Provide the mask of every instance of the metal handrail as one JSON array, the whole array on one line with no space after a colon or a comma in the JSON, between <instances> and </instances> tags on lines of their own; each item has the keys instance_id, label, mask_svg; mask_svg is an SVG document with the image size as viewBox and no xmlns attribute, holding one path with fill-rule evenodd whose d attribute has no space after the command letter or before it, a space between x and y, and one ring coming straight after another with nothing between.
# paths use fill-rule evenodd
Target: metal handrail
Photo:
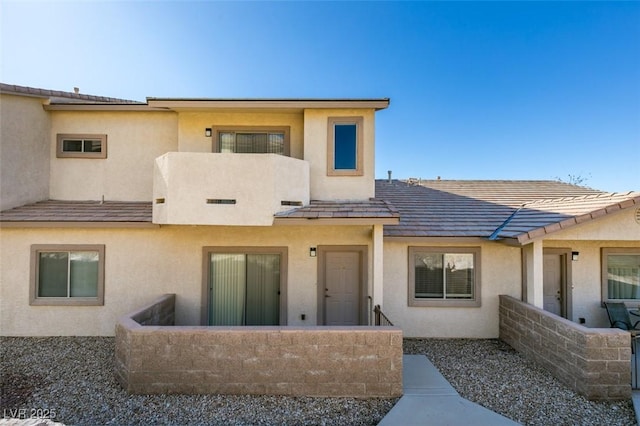
<instances>
[{"instance_id":1,"label":"metal handrail","mask_svg":"<svg viewBox=\"0 0 640 426\"><path fill-rule=\"evenodd\" d=\"M393 326L393 324L386 316L381 310L381 309L380 305L375 305L373 311L375 315L375 326Z\"/></svg>"}]
</instances>

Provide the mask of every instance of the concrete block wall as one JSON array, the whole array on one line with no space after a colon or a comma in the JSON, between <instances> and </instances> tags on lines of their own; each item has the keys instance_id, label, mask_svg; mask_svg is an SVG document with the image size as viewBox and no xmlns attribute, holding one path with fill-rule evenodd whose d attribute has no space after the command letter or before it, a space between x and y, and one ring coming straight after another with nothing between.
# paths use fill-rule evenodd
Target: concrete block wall
<instances>
[{"instance_id":1,"label":"concrete block wall","mask_svg":"<svg viewBox=\"0 0 640 426\"><path fill-rule=\"evenodd\" d=\"M631 398L631 335L626 331L614 328L594 329L585 327L508 296L500 295L500 338L523 355L541 365L569 387L591 400L615 400Z\"/></svg>"},{"instance_id":2,"label":"concrete block wall","mask_svg":"<svg viewBox=\"0 0 640 426\"><path fill-rule=\"evenodd\" d=\"M116 377L126 391L136 394L175 393L198 394L251 394L360 397L396 397L402 395L402 331L396 327L211 327L186 326L141 325L129 315L122 318L116 326ZM143 317L140 312L149 311L152 306L172 303L165 296L153 304L137 312L132 316Z\"/></svg>"}]
</instances>

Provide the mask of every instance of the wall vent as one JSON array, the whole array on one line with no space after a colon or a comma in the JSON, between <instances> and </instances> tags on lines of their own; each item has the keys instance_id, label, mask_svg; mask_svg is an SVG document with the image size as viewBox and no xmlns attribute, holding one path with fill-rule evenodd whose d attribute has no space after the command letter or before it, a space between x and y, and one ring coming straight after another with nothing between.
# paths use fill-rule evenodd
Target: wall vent
<instances>
[{"instance_id":1,"label":"wall vent","mask_svg":"<svg viewBox=\"0 0 640 426\"><path fill-rule=\"evenodd\" d=\"M208 204L219 204L232 205L236 204L236 200L234 199L207 199L206 202Z\"/></svg>"},{"instance_id":2,"label":"wall vent","mask_svg":"<svg viewBox=\"0 0 640 426\"><path fill-rule=\"evenodd\" d=\"M155 203L158 204L164 204L165 202L165 198L157 198L156 200L155 198Z\"/></svg>"},{"instance_id":3,"label":"wall vent","mask_svg":"<svg viewBox=\"0 0 640 426\"><path fill-rule=\"evenodd\" d=\"M304 205L303 204L301 201L296 201L282 200L281 203L282 206L296 206L300 207Z\"/></svg>"},{"instance_id":4,"label":"wall vent","mask_svg":"<svg viewBox=\"0 0 640 426\"><path fill-rule=\"evenodd\" d=\"M637 208L635 211L635 219L638 224L640 224L640 208Z\"/></svg>"}]
</instances>

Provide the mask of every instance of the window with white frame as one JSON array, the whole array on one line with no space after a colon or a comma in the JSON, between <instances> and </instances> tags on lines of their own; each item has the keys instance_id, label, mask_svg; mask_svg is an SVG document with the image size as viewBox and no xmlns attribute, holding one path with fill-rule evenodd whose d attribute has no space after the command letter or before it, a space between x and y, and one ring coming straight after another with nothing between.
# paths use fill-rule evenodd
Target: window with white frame
<instances>
[{"instance_id":1,"label":"window with white frame","mask_svg":"<svg viewBox=\"0 0 640 426\"><path fill-rule=\"evenodd\" d=\"M86 158L103 159L107 157L107 134L58 134L56 152L58 158Z\"/></svg>"},{"instance_id":2,"label":"window with white frame","mask_svg":"<svg viewBox=\"0 0 640 426\"><path fill-rule=\"evenodd\" d=\"M640 299L640 248L602 248L602 286L603 300L606 301L610 300L635 302L634 307Z\"/></svg>"},{"instance_id":3,"label":"window with white frame","mask_svg":"<svg viewBox=\"0 0 640 426\"><path fill-rule=\"evenodd\" d=\"M103 245L33 245L31 249L32 276L30 294L30 301L32 305L104 305L104 257L105 249Z\"/></svg>"},{"instance_id":4,"label":"window with white frame","mask_svg":"<svg viewBox=\"0 0 640 426\"><path fill-rule=\"evenodd\" d=\"M213 151L223 153L270 153L289 156L289 127L246 127L238 128L230 127L228 128L215 128L214 137Z\"/></svg>"},{"instance_id":5,"label":"window with white frame","mask_svg":"<svg viewBox=\"0 0 640 426\"><path fill-rule=\"evenodd\" d=\"M476 247L409 247L409 306L480 306L480 248Z\"/></svg>"}]
</instances>

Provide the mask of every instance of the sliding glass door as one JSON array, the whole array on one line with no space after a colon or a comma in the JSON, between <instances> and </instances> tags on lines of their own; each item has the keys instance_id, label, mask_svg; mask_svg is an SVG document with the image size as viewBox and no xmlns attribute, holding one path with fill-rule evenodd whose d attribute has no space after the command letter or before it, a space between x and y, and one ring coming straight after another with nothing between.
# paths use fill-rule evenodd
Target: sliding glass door
<instances>
[{"instance_id":1,"label":"sliding glass door","mask_svg":"<svg viewBox=\"0 0 640 426\"><path fill-rule=\"evenodd\" d=\"M210 325L280 325L281 253L209 253L209 293L210 297L208 317Z\"/></svg>"}]
</instances>

